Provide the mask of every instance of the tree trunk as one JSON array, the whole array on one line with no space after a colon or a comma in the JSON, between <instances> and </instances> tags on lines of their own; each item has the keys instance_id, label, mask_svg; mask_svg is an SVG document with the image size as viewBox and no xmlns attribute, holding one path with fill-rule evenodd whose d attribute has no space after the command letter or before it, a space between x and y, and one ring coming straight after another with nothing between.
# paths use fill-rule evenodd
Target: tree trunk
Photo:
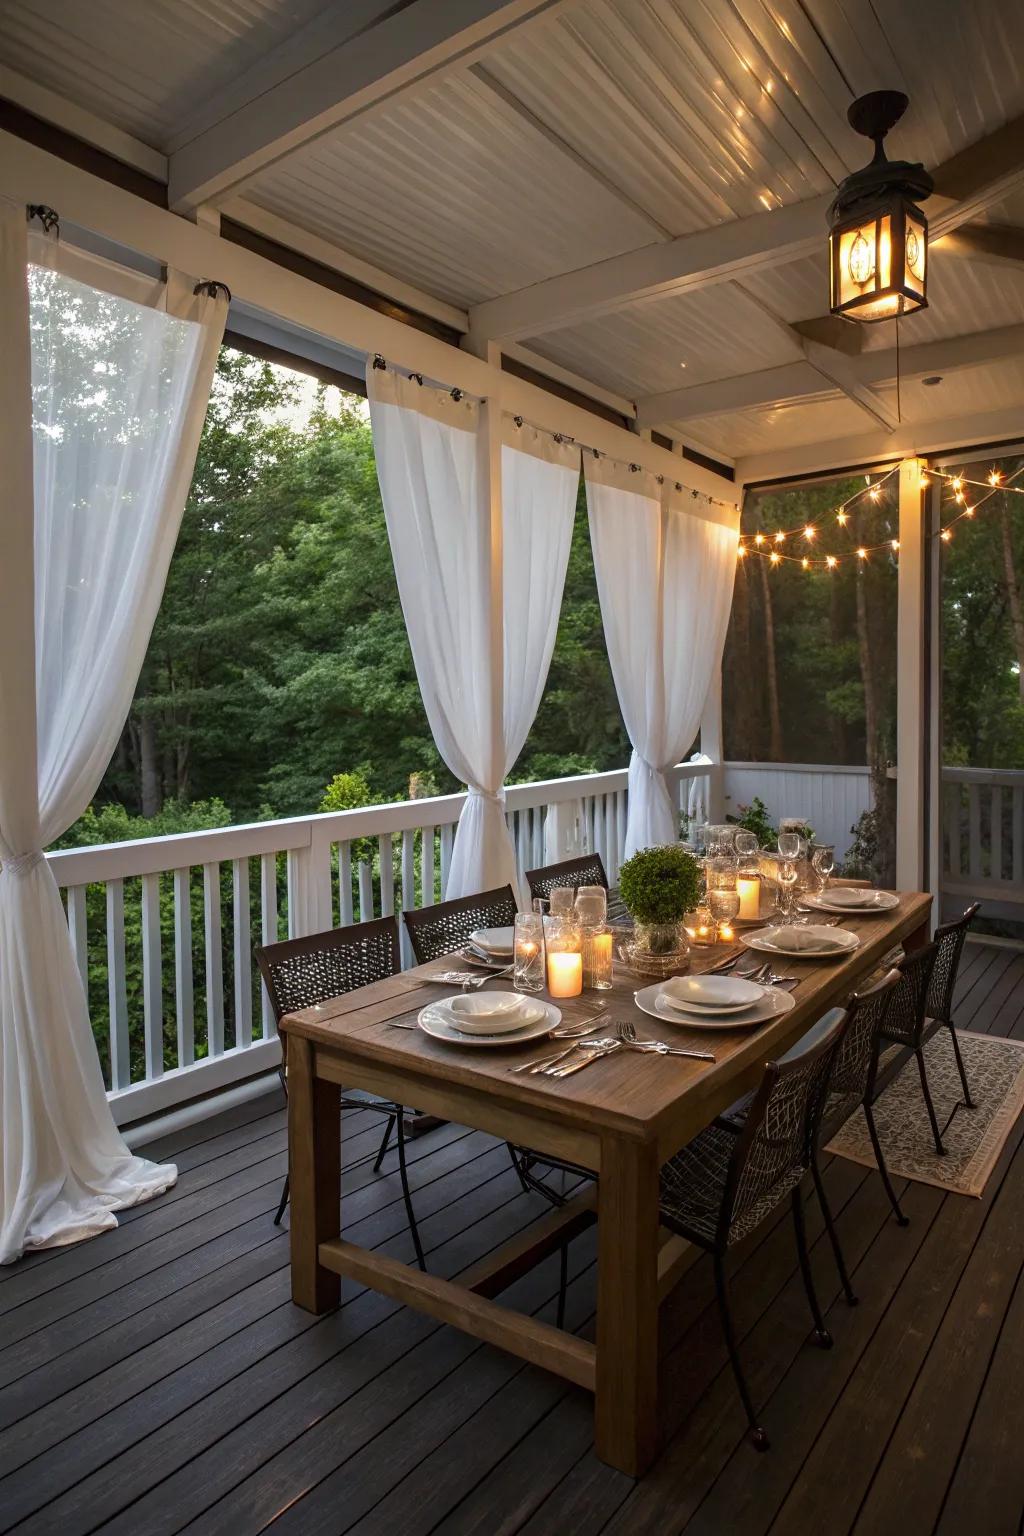
<instances>
[{"instance_id":1,"label":"tree trunk","mask_svg":"<svg viewBox=\"0 0 1024 1536\"><path fill-rule=\"evenodd\" d=\"M1024 702L1024 610L1022 606L1021 593L1016 571L1012 535L1012 527L1008 510L1004 504L1000 513L1003 561L1015 650L1018 662L1018 684L1020 696Z\"/></svg>"},{"instance_id":2,"label":"tree trunk","mask_svg":"<svg viewBox=\"0 0 1024 1536\"><path fill-rule=\"evenodd\" d=\"M141 808L143 817L156 816L162 808L162 785L160 755L157 749L156 717L146 712L140 717L139 730L141 785Z\"/></svg>"},{"instance_id":3,"label":"tree trunk","mask_svg":"<svg viewBox=\"0 0 1024 1536\"><path fill-rule=\"evenodd\" d=\"M766 688L769 718L769 761L784 762L784 746L779 701L775 646L773 612L769 575L766 561L758 556L761 575L761 580L764 609L765 653L764 659Z\"/></svg>"}]
</instances>

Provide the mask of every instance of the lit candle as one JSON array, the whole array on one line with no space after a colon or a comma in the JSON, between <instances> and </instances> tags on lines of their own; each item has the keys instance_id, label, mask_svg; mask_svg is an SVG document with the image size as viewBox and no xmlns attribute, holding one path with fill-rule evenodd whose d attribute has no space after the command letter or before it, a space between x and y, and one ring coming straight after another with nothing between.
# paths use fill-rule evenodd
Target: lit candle
<instances>
[{"instance_id":1,"label":"lit candle","mask_svg":"<svg viewBox=\"0 0 1024 1536\"><path fill-rule=\"evenodd\" d=\"M547 959L548 989L550 996L554 998L570 998L579 995L582 990L582 955L578 952L567 952L549 951Z\"/></svg>"},{"instance_id":2,"label":"lit candle","mask_svg":"<svg viewBox=\"0 0 1024 1536\"><path fill-rule=\"evenodd\" d=\"M732 942L734 938L734 930L728 922L724 922L719 925L718 936L720 942Z\"/></svg>"},{"instance_id":3,"label":"lit candle","mask_svg":"<svg viewBox=\"0 0 1024 1536\"><path fill-rule=\"evenodd\" d=\"M759 917L760 901L760 879L756 877L748 877L738 876L736 887L740 900L739 914L740 919L755 920Z\"/></svg>"},{"instance_id":4,"label":"lit candle","mask_svg":"<svg viewBox=\"0 0 1024 1536\"><path fill-rule=\"evenodd\" d=\"M611 932L600 932L592 935L590 942L589 985L597 989L609 989L612 983L612 963L613 955Z\"/></svg>"}]
</instances>

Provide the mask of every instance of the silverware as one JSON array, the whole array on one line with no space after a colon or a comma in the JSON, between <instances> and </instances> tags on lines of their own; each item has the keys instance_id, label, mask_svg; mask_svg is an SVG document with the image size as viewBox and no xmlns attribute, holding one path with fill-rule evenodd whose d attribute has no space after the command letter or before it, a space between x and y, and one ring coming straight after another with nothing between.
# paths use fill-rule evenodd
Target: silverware
<instances>
[{"instance_id":1,"label":"silverware","mask_svg":"<svg viewBox=\"0 0 1024 1536\"><path fill-rule=\"evenodd\" d=\"M581 1060L571 1061L566 1064L557 1066L547 1074L556 1078L563 1078L583 1069L598 1060L615 1053L622 1048L622 1042L617 1040L611 1040L603 1049L590 1051L583 1055Z\"/></svg>"},{"instance_id":2,"label":"silverware","mask_svg":"<svg viewBox=\"0 0 1024 1536\"><path fill-rule=\"evenodd\" d=\"M620 1022L617 1026L617 1031L624 1046L652 1054L682 1056L692 1059L715 1062L716 1058L713 1053L672 1046L662 1040L644 1039L638 1036L634 1025L630 1022Z\"/></svg>"}]
</instances>

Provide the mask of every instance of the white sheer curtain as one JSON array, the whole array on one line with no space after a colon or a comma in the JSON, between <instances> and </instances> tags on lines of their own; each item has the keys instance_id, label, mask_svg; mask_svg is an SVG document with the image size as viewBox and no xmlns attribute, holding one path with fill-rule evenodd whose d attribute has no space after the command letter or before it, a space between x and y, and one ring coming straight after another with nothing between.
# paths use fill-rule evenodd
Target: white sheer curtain
<instances>
[{"instance_id":1,"label":"white sheer curtain","mask_svg":"<svg viewBox=\"0 0 1024 1536\"><path fill-rule=\"evenodd\" d=\"M642 848L678 841L678 816L664 775L690 746L698 730L705 697L724 645L735 575L738 511L712 506L625 464L584 456L590 528L605 635L620 707L633 749L629 770L626 857Z\"/></svg>"},{"instance_id":2,"label":"white sheer curtain","mask_svg":"<svg viewBox=\"0 0 1024 1536\"><path fill-rule=\"evenodd\" d=\"M490 451L478 404L369 365L367 378L376 462L402 606L428 721L443 761L470 792L456 833L446 892L449 899L517 881L514 851L505 821L503 782L522 748L540 702L554 644L571 536L579 469L579 452L509 418L504 419L502 448L501 625L492 624L492 547L486 455Z\"/></svg>"},{"instance_id":3,"label":"white sheer curtain","mask_svg":"<svg viewBox=\"0 0 1024 1536\"><path fill-rule=\"evenodd\" d=\"M126 718L160 599L191 476L226 313L226 301L192 294L192 285L174 277L160 291L161 309L123 295L155 297L151 281L123 279L114 294L83 281L90 259L63 253L50 242L28 241L24 208L0 204L0 451L5 539L0 569L0 1246L0 1264L13 1261L27 1248L74 1242L117 1224L113 1212L158 1193L174 1182L177 1170L133 1157L114 1126L58 889L41 851L81 814L95 792Z\"/></svg>"}]
</instances>

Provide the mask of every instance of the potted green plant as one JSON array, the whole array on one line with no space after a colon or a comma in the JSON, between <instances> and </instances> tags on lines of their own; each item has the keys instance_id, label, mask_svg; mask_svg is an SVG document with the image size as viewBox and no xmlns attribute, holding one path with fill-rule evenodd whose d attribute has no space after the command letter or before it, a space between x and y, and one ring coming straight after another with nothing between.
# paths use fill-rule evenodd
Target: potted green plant
<instances>
[{"instance_id":1,"label":"potted green plant","mask_svg":"<svg viewBox=\"0 0 1024 1536\"><path fill-rule=\"evenodd\" d=\"M642 968L645 957L677 965L688 953L683 923L685 914L697 907L701 886L700 868L693 856L678 844L642 849L623 863L619 873L620 895L634 922L636 937L632 948L634 963Z\"/></svg>"}]
</instances>

